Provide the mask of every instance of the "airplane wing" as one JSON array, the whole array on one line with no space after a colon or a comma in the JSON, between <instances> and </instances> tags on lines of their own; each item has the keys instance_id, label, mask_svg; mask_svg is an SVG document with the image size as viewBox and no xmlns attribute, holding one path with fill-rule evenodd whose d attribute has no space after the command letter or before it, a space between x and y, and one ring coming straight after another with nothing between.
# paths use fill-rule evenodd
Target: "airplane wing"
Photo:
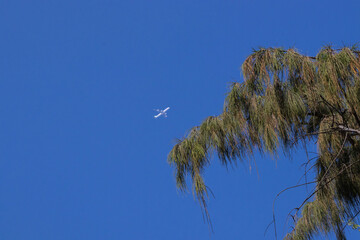
<instances>
[{"instance_id":1,"label":"airplane wing","mask_svg":"<svg viewBox=\"0 0 360 240\"><path fill-rule=\"evenodd\" d=\"M161 113L160 113L156 115L155 114L154 118L157 118L163 114Z\"/></svg>"}]
</instances>

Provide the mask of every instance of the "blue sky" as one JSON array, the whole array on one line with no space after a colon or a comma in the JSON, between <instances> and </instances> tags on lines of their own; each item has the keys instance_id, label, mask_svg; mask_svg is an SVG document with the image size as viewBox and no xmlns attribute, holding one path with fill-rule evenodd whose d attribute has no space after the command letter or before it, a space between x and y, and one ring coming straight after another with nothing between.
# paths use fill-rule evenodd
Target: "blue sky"
<instances>
[{"instance_id":1,"label":"blue sky","mask_svg":"<svg viewBox=\"0 0 360 240\"><path fill-rule=\"evenodd\" d=\"M33 1L0 0L0 238L12 240L109 239L274 239L274 230L270 227L264 238L264 231L272 219L272 202L277 193L286 187L296 184L303 171L300 167L305 158L304 152L300 149L291 160L281 157L276 161L268 156L257 156L259 178L254 169L250 172L246 164L239 164L237 168L223 168L216 159L206 173L206 182L215 194L215 199L210 199L209 208L215 232L211 233L203 220L200 208L191 193L183 194L177 191L172 168L165 162L176 138L182 138L188 130L210 115L220 114L230 81L242 81L239 67L253 48L274 46L295 47L303 54L314 55L323 45L331 43L338 47L356 43L360 38L359 20L360 1L312 1L308 0L278 1L187 1L127 1L91 0ZM305 189L285 192L277 202L278 236L282 235L287 212L299 205L306 195ZM153 119L153 109L170 106L168 118ZM359 233L351 231L351 239L359 238Z\"/></svg>"}]
</instances>

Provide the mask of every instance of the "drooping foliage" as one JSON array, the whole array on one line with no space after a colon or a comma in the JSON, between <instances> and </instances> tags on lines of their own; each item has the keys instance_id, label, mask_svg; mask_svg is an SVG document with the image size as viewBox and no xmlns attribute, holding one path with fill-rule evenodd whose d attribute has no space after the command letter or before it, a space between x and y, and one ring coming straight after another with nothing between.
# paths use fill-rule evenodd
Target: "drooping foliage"
<instances>
[{"instance_id":1,"label":"drooping foliage","mask_svg":"<svg viewBox=\"0 0 360 240\"><path fill-rule=\"evenodd\" d=\"M198 126L193 128L188 135L174 146L168 157L168 162L175 167L177 187L184 191L187 187L186 179L190 177L195 195L207 214L206 202L209 192L202 175L205 169L210 163L212 154L217 154L221 162L225 165L248 159L255 152L276 154L280 150L286 153L300 144L318 143L318 156L313 167L316 172L316 186L295 215L294 229L284 238L289 239L311 239L314 235L334 232L338 239L345 239L344 228L349 221L356 222L360 207L360 53L355 47L338 49L326 46L314 57L302 55L294 49L270 48L256 50L246 59L242 66L244 82L233 84L226 98L222 115L209 117Z\"/></svg>"}]
</instances>

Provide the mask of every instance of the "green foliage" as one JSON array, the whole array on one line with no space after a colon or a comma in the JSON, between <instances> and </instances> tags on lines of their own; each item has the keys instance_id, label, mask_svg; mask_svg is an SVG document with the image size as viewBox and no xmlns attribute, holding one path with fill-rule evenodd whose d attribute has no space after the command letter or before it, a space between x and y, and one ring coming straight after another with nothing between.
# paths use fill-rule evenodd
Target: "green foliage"
<instances>
[{"instance_id":1,"label":"green foliage","mask_svg":"<svg viewBox=\"0 0 360 240\"><path fill-rule=\"evenodd\" d=\"M353 228L351 229L358 230L360 233L360 225L357 224L352 221L351 221L347 224Z\"/></svg>"},{"instance_id":2,"label":"green foliage","mask_svg":"<svg viewBox=\"0 0 360 240\"><path fill-rule=\"evenodd\" d=\"M199 126L192 129L186 137L177 143L169 154L168 161L175 169L177 186L184 191L187 187L187 175L192 181L193 191L208 217L206 203L208 196L208 189L205 184L202 173L210 163L211 155L216 153L224 165L232 164L250 157L256 151L276 155L280 149L286 154L300 144L316 141L318 146L318 157L313 167L316 168L316 187L300 208L300 212L296 213L293 231L287 234L286 239L311 239L314 234L326 234L333 230L338 239L345 239L343 222L347 222L359 213L360 208L360 54L355 47L351 48L333 49L327 45L314 57L305 56L292 49L272 48L255 50L242 65L244 83L233 83L225 101L223 113L216 117L209 117Z\"/></svg>"}]
</instances>

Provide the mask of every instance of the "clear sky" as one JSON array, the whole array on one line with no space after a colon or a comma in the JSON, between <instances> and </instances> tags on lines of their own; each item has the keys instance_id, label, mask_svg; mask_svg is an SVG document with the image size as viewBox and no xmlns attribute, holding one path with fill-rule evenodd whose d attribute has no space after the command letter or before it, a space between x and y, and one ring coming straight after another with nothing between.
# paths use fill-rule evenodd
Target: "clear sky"
<instances>
[{"instance_id":1,"label":"clear sky","mask_svg":"<svg viewBox=\"0 0 360 240\"><path fill-rule=\"evenodd\" d=\"M272 219L272 202L277 193L286 187L296 184L304 169L299 167L306 157L300 148L292 160L282 157L276 162L268 156L257 157L259 176L245 164L239 164L237 168L222 168L216 158L206 173L206 181L216 196L208 202L215 233L211 233L203 220L200 208L191 193L183 194L177 191L172 169L167 163L167 155L177 139L183 137L187 130L198 124L208 116L220 114L230 81L242 81L239 68L253 48L274 46L295 47L303 54L314 55L323 45L331 43L337 47L357 43L360 38L360 1L288 0L284 1L186 0L179 1L165 0L142 1L118 0L22 0L0 0L0 240L126 239L274 239L274 231L271 226L264 238L264 231ZM306 196L306 189L290 191L282 195L276 204L279 237L284 233L284 224L288 211L297 206ZM162 108L171 106L167 118L154 119L154 108ZM358 239L360 233L352 231L352 239Z\"/></svg>"}]
</instances>

